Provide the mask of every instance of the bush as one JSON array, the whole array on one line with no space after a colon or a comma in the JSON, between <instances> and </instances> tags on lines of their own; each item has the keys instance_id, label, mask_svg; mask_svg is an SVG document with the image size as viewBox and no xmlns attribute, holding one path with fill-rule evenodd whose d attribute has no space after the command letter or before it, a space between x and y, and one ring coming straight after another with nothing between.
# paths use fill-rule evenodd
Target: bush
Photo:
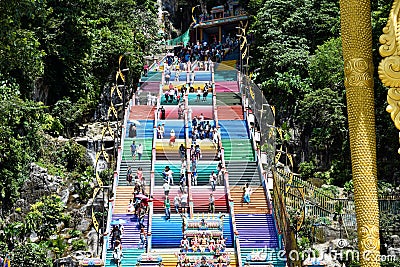
<instances>
[{"instance_id":1,"label":"bush","mask_svg":"<svg viewBox=\"0 0 400 267\"><path fill-rule=\"evenodd\" d=\"M299 171L300 171L301 178L304 180L306 180L310 178L314 178L314 175L316 171L316 167L313 162L314 161L310 161L308 162L304 162L300 163Z\"/></svg>"},{"instance_id":2,"label":"bush","mask_svg":"<svg viewBox=\"0 0 400 267\"><path fill-rule=\"evenodd\" d=\"M72 237L70 238L80 237L82 234L82 232L78 230L72 229L68 231L68 234Z\"/></svg>"},{"instance_id":3,"label":"bush","mask_svg":"<svg viewBox=\"0 0 400 267\"><path fill-rule=\"evenodd\" d=\"M72 250L75 251L81 250L85 250L87 249L87 245L85 240L81 239L76 239L78 240L73 240L72 243Z\"/></svg>"}]
</instances>

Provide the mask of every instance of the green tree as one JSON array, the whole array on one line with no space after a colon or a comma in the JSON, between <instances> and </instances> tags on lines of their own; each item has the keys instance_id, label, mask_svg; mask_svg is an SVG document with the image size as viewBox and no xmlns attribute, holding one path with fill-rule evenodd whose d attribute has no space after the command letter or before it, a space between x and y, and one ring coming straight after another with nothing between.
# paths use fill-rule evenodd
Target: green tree
<instances>
[{"instance_id":1,"label":"green tree","mask_svg":"<svg viewBox=\"0 0 400 267\"><path fill-rule=\"evenodd\" d=\"M32 205L29 212L26 217L26 225L29 230L35 232L40 239L44 240L48 238L55 233L57 229L57 225L63 221L63 212L65 211L65 207L59 196L56 195L44 196L40 201L39 201Z\"/></svg>"},{"instance_id":2,"label":"green tree","mask_svg":"<svg viewBox=\"0 0 400 267\"><path fill-rule=\"evenodd\" d=\"M23 244L20 244L16 246L11 255L11 262L13 266L28 266L43 267L52 266L51 258L47 257L47 249L44 247L34 243L27 243Z\"/></svg>"},{"instance_id":3,"label":"green tree","mask_svg":"<svg viewBox=\"0 0 400 267\"><path fill-rule=\"evenodd\" d=\"M19 85L12 79L7 79L0 74L0 93L3 97L0 100L0 136L0 175L3 179L0 179L0 201L3 206L3 210L8 210L19 195L19 189L27 178L29 171L29 163L35 161L40 154L42 149L44 126L48 116L45 113L45 106L40 103L36 103L32 101L23 101L19 96Z\"/></svg>"}]
</instances>

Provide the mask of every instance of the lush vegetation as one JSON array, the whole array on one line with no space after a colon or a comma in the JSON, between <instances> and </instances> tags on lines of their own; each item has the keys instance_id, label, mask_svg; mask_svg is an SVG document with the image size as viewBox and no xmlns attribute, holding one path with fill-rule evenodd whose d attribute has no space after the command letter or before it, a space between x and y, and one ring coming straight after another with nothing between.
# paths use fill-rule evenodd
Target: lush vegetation
<instances>
[{"instance_id":1,"label":"lush vegetation","mask_svg":"<svg viewBox=\"0 0 400 267\"><path fill-rule=\"evenodd\" d=\"M351 179L351 167L347 121L346 99L343 81L344 76L341 49L339 1L292 1L272 0L268 1L250 0L248 6L252 16L251 31L254 35L255 41L251 47L251 52L258 61L252 61L253 69L260 68L256 76L256 83L260 83L268 101L276 107L278 125L288 125L293 134L287 143L289 152L295 154L296 172L300 172L304 179L315 177L323 179L326 183L342 186ZM386 90L375 74L376 108L376 120L378 167L379 179L399 184L399 165L397 132L386 110ZM372 4L372 14L375 66L381 58L377 51L380 36L390 10L391 1L374 0Z\"/></svg>"},{"instance_id":2,"label":"lush vegetation","mask_svg":"<svg viewBox=\"0 0 400 267\"><path fill-rule=\"evenodd\" d=\"M93 171L85 157L86 149L72 141L57 142L53 137L63 136L69 138L77 135L78 125L94 118L108 119L99 112L99 105L111 100L105 92L115 80L115 74L119 66L119 56L123 56L120 67L129 70L125 72L127 98L136 84L142 70L143 56L153 52L158 36L156 0L78 0L74 1L36 0L22 0L20 1L1 1L0 6L0 107L0 234L0 239L7 243L0 243L0 256L10 253L13 265L18 266L32 265L39 266L50 266L51 262L47 252L52 251L54 257L61 257L66 251L84 249L87 245L82 239L82 233L74 233L76 239L70 245L65 242L68 236L60 235L60 226L74 227L76 223L63 202L56 195L48 195L36 200L26 207L15 207L15 203L21 196L22 189L30 174L30 164L34 163L47 169L49 174L59 176L65 184L72 183L74 192L82 203L87 200L92 191Z\"/></svg>"}]
</instances>

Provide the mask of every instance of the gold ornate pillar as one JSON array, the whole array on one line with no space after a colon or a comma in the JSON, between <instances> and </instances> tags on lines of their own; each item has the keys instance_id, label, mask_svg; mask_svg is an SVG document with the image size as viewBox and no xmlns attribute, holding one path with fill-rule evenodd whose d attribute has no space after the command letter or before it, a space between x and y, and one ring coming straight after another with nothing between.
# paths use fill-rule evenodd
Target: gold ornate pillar
<instances>
[{"instance_id":1,"label":"gold ornate pillar","mask_svg":"<svg viewBox=\"0 0 400 267\"><path fill-rule=\"evenodd\" d=\"M341 24L341 29L345 76L345 82L349 125L353 180L354 186L357 224L358 228L358 245L360 253L360 262L362 267L380 266L379 257L380 244L379 239L379 214L377 190L376 150L375 127L373 77L371 13L370 0L340 0Z\"/></svg>"}]
</instances>

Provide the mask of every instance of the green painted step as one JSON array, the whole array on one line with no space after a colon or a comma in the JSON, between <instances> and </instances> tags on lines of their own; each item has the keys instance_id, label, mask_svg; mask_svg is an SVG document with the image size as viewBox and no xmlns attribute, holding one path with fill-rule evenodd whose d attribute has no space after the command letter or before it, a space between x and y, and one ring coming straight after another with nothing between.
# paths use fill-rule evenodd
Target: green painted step
<instances>
[{"instance_id":1,"label":"green painted step","mask_svg":"<svg viewBox=\"0 0 400 267\"><path fill-rule=\"evenodd\" d=\"M144 160L138 161L126 160L128 161L123 161L121 162L120 171L120 176L118 184L120 186L127 186L128 184L126 179L126 175L128 167L130 165L133 171L133 176L135 176L137 171L138 167L142 167L143 172L143 176L146 181L146 184L149 186L150 182L151 160Z\"/></svg>"},{"instance_id":2,"label":"green painted step","mask_svg":"<svg viewBox=\"0 0 400 267\"><path fill-rule=\"evenodd\" d=\"M152 146L152 144L153 140L149 138L147 139L135 139L135 143L136 145L141 144L144 146L142 158L142 160L151 160ZM130 145L133 143L130 141L125 141L124 144L122 160L131 160L132 158L131 156Z\"/></svg>"},{"instance_id":3,"label":"green painted step","mask_svg":"<svg viewBox=\"0 0 400 267\"><path fill-rule=\"evenodd\" d=\"M201 164L201 161L197 166L197 185L199 186L204 185L208 185L209 183L210 175L213 170L216 174L217 172L217 167L218 163L216 162L212 162L208 164Z\"/></svg>"},{"instance_id":4,"label":"green painted step","mask_svg":"<svg viewBox=\"0 0 400 267\"><path fill-rule=\"evenodd\" d=\"M137 258L142 254L144 253L144 249L137 249L131 248L129 249L123 249L123 254L124 256L121 262L122 263L121 266L126 266L124 267L131 266L135 266L137 262ZM106 257L106 261L105 266L110 266L115 267L116 265L112 259L112 250L108 250L107 253Z\"/></svg>"},{"instance_id":5,"label":"green painted step","mask_svg":"<svg viewBox=\"0 0 400 267\"><path fill-rule=\"evenodd\" d=\"M235 70L216 70L214 74L214 80L217 81L236 81L237 79L237 71Z\"/></svg>"},{"instance_id":6,"label":"green painted step","mask_svg":"<svg viewBox=\"0 0 400 267\"><path fill-rule=\"evenodd\" d=\"M244 186L247 182L251 185L257 185L257 186L261 184L260 173L259 175L258 169L257 162L253 161L225 161L226 167L229 174L229 182L230 186Z\"/></svg>"},{"instance_id":7,"label":"green painted step","mask_svg":"<svg viewBox=\"0 0 400 267\"><path fill-rule=\"evenodd\" d=\"M232 161L236 160L243 161L243 160L254 161L254 152L252 148L251 141L248 139L222 139L222 142L224 150L224 155L225 161Z\"/></svg>"},{"instance_id":8,"label":"green painted step","mask_svg":"<svg viewBox=\"0 0 400 267\"><path fill-rule=\"evenodd\" d=\"M237 105L241 105L242 99L239 93L218 93L216 98L217 100L217 106L223 106L225 105L230 106Z\"/></svg>"}]
</instances>

